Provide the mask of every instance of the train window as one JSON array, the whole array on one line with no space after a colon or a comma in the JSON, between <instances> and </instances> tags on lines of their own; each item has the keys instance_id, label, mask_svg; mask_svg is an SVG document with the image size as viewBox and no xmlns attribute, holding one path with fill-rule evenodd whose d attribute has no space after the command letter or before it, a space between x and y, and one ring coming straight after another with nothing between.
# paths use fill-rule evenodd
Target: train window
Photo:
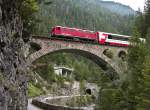
<instances>
[{"instance_id":1,"label":"train window","mask_svg":"<svg viewBox=\"0 0 150 110\"><path fill-rule=\"evenodd\" d=\"M112 39L112 36L110 35L108 35L108 39Z\"/></svg>"},{"instance_id":2,"label":"train window","mask_svg":"<svg viewBox=\"0 0 150 110\"><path fill-rule=\"evenodd\" d=\"M78 29L78 31L83 32L84 32L84 30Z\"/></svg>"},{"instance_id":3,"label":"train window","mask_svg":"<svg viewBox=\"0 0 150 110\"><path fill-rule=\"evenodd\" d=\"M124 41L128 41L130 39L120 36L116 36L108 35L108 39L120 40Z\"/></svg>"},{"instance_id":4,"label":"train window","mask_svg":"<svg viewBox=\"0 0 150 110\"><path fill-rule=\"evenodd\" d=\"M56 30L60 30L60 27L56 27Z\"/></svg>"},{"instance_id":5,"label":"train window","mask_svg":"<svg viewBox=\"0 0 150 110\"><path fill-rule=\"evenodd\" d=\"M128 38L123 38L124 41L128 41L130 39Z\"/></svg>"},{"instance_id":6,"label":"train window","mask_svg":"<svg viewBox=\"0 0 150 110\"><path fill-rule=\"evenodd\" d=\"M66 31L66 28L62 28L63 31Z\"/></svg>"},{"instance_id":7,"label":"train window","mask_svg":"<svg viewBox=\"0 0 150 110\"><path fill-rule=\"evenodd\" d=\"M73 30L75 29L70 29L71 32L75 31Z\"/></svg>"}]
</instances>

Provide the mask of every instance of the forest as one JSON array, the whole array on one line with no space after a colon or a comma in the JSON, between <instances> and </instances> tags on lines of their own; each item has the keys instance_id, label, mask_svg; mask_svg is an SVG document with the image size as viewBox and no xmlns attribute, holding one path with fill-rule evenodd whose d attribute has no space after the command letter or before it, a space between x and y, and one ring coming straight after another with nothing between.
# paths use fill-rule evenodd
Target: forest
<instances>
[{"instance_id":1,"label":"forest","mask_svg":"<svg viewBox=\"0 0 150 110\"><path fill-rule=\"evenodd\" d=\"M103 2L102 3L98 0L78 0L76 3L76 0L51 0L51 2L45 1L40 2L39 8L39 12L37 13L35 17L36 17L38 22L35 30L35 34L39 34L48 35L46 34L50 31L51 27L58 25L71 27L75 27L83 29L87 29L95 31L99 31L110 32L118 33L122 34L131 35L131 31L134 18L136 16L135 11L130 9L129 7L115 3L111 3L111 4L106 2L107 3L106 4L113 6L112 8L109 6L103 7L106 5L103 5L105 2ZM111 10L115 9L114 7L119 7L120 5L120 8L116 11L115 12ZM121 10L127 10L126 12L129 14L122 14L125 13Z\"/></svg>"}]
</instances>

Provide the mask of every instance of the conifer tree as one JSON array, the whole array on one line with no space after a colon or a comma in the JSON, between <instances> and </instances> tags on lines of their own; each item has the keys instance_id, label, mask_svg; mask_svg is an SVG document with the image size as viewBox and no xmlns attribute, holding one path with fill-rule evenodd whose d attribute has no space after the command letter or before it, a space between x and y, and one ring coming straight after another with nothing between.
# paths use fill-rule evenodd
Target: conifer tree
<instances>
[{"instance_id":1,"label":"conifer tree","mask_svg":"<svg viewBox=\"0 0 150 110\"><path fill-rule=\"evenodd\" d=\"M148 29L150 26L150 0L146 0L144 9L145 17L145 33L144 33L146 37L146 34L148 30Z\"/></svg>"},{"instance_id":2,"label":"conifer tree","mask_svg":"<svg viewBox=\"0 0 150 110\"><path fill-rule=\"evenodd\" d=\"M150 106L150 95L149 97L150 89L150 20L149 22L150 16L150 0L147 0L145 4L145 13L139 18L144 18L144 23L140 22L138 23L140 24L136 25L134 33L134 37L133 42L137 43L136 44L136 45L130 48L129 51L129 58L128 62L129 66L128 79L129 85L127 89L128 93L127 91L128 102L130 102L130 106L132 109L133 110L149 110ZM146 38L146 42L142 42L139 40L139 36L140 38L142 34ZM140 30L138 26L144 27L145 25L145 28L143 28L143 31Z\"/></svg>"}]
</instances>

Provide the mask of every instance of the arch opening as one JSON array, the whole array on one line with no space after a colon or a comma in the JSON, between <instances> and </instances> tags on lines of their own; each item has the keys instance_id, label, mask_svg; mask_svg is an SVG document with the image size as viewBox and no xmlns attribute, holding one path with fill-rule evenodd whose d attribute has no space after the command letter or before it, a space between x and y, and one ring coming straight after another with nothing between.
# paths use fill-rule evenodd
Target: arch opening
<instances>
[{"instance_id":1,"label":"arch opening","mask_svg":"<svg viewBox=\"0 0 150 110\"><path fill-rule=\"evenodd\" d=\"M113 52L109 49L105 49L103 52L104 55L111 59L113 58Z\"/></svg>"},{"instance_id":2,"label":"arch opening","mask_svg":"<svg viewBox=\"0 0 150 110\"><path fill-rule=\"evenodd\" d=\"M61 52L70 53L82 56L88 59L89 59L98 65L106 74L111 80L114 80L119 78L119 76L113 67L110 65L104 60L98 56L94 54L87 51L76 49L58 49L60 50L55 50L51 52L49 52L46 54L44 56L48 54L61 53Z\"/></svg>"},{"instance_id":3,"label":"arch opening","mask_svg":"<svg viewBox=\"0 0 150 110\"><path fill-rule=\"evenodd\" d=\"M86 94L91 95L92 95L92 93L91 89L86 89L85 93L86 91Z\"/></svg>"},{"instance_id":4,"label":"arch opening","mask_svg":"<svg viewBox=\"0 0 150 110\"><path fill-rule=\"evenodd\" d=\"M29 53L31 54L41 49L41 46L39 44L32 42L31 41L30 46Z\"/></svg>"},{"instance_id":5,"label":"arch opening","mask_svg":"<svg viewBox=\"0 0 150 110\"><path fill-rule=\"evenodd\" d=\"M126 59L126 57L127 55L125 51L120 51L118 55L118 57L122 59L124 62Z\"/></svg>"}]
</instances>

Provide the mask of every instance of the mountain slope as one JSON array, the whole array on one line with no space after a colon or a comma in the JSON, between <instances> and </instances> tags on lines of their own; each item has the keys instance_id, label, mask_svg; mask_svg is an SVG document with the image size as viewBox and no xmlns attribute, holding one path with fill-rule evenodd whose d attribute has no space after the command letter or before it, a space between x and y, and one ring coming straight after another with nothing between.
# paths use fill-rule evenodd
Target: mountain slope
<instances>
[{"instance_id":1,"label":"mountain slope","mask_svg":"<svg viewBox=\"0 0 150 110\"><path fill-rule=\"evenodd\" d=\"M94 0L95 2L96 3L97 3L103 7L108 9L113 12L123 15L134 15L135 13L135 12L131 7L124 5L123 4L111 1L106 1L98 0Z\"/></svg>"},{"instance_id":2,"label":"mountain slope","mask_svg":"<svg viewBox=\"0 0 150 110\"><path fill-rule=\"evenodd\" d=\"M121 15L134 15L135 13L135 12L131 7L124 5L123 4L111 1L96 0L78 0L78 2L74 0L72 0L73 4L77 4L86 9L86 10L92 7L92 9L93 7L92 11L95 7L92 6L95 6L101 10L102 10L103 7L105 11L106 10L109 9L107 10Z\"/></svg>"},{"instance_id":3,"label":"mountain slope","mask_svg":"<svg viewBox=\"0 0 150 110\"><path fill-rule=\"evenodd\" d=\"M52 26L60 25L64 26L75 27L92 30L95 31L104 31L116 33L125 34L130 35L131 33L132 25L134 17L134 15L121 15L117 13L119 12L113 12L111 11L107 8L103 6L101 6L101 1L95 0L51 0L53 2L50 5L43 2L41 2L40 7L41 8L39 13L37 13L37 18L41 20L40 21L35 31L36 34L47 34L49 30L50 30Z\"/></svg>"}]
</instances>

